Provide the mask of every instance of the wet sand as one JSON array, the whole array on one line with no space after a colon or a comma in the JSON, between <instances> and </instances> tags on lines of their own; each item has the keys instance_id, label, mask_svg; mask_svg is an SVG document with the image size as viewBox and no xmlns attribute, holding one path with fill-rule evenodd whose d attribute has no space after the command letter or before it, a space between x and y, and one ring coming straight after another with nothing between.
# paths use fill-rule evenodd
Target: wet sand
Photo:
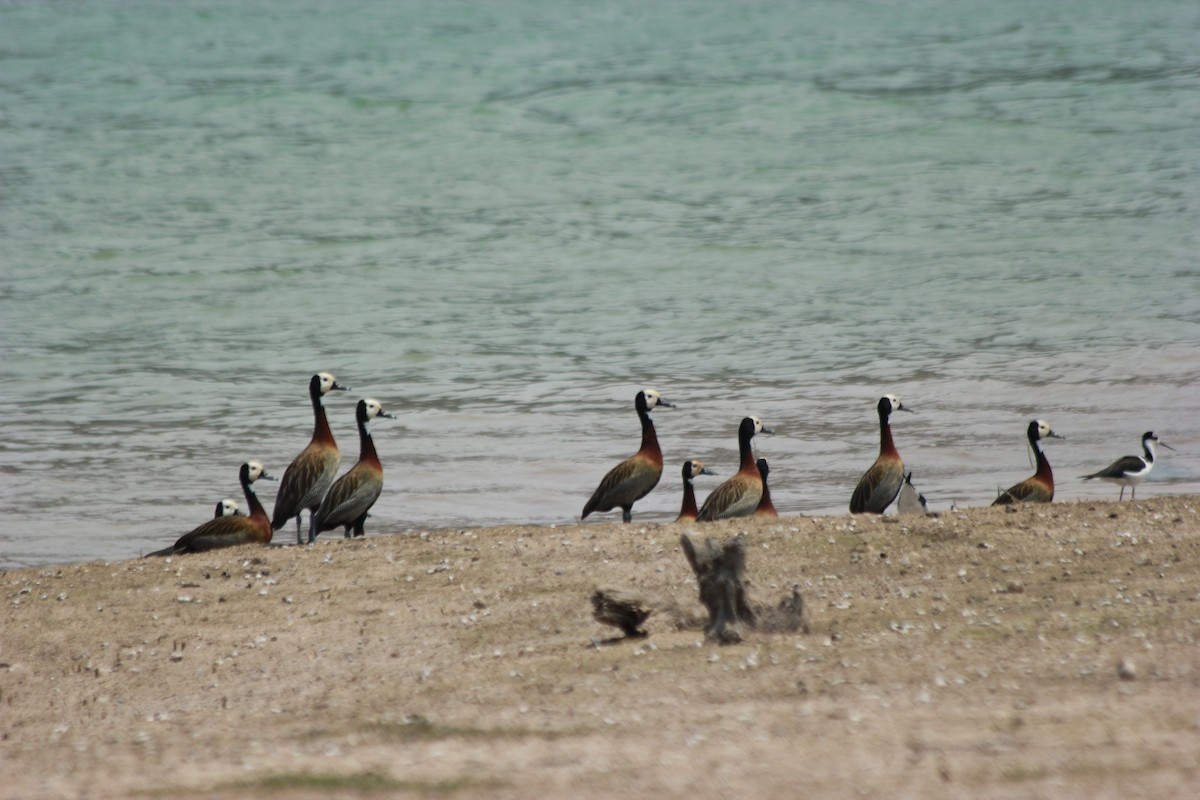
<instances>
[{"instance_id":1,"label":"wet sand","mask_svg":"<svg viewBox=\"0 0 1200 800\"><path fill-rule=\"evenodd\" d=\"M887 518L805 517L695 525L621 523L429 531L320 541L313 547L242 548L192 556L17 570L0 574L0 769L6 798L447 796L469 798L572 797L1195 797L1200 789L1200 497L1166 497L1121 504L1085 502ZM751 634L740 644L717 646L697 628L696 584L679 546L680 534L722 539L745 531L752 597L770 603L799 586L811 626L808 634ZM646 622L649 637L596 648L591 643L618 634L593 620L590 597L597 586L623 587L663 597L664 608Z\"/></svg>"}]
</instances>

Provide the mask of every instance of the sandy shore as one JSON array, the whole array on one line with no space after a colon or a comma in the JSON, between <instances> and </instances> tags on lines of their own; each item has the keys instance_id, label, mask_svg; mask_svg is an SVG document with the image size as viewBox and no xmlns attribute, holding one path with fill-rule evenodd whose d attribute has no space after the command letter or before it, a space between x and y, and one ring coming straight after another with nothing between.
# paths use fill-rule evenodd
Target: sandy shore
<instances>
[{"instance_id":1,"label":"sandy shore","mask_svg":"<svg viewBox=\"0 0 1200 800\"><path fill-rule=\"evenodd\" d=\"M590 524L570 527L443 530L271 549L243 548L193 556L22 570L0 574L0 769L6 798L455 796L480 797L1196 797L1200 792L1200 497L1171 497L1121 504L1088 502L883 519L835 517L694 525ZM722 539L745 530L753 597L768 602L799 584L811 625L810 634L752 635L742 644L717 646L681 618L700 612L695 582L678 544L682 532ZM589 599L596 586L628 587L659 595L687 612L652 615L648 638L596 649L588 643L617 633L593 621Z\"/></svg>"}]
</instances>

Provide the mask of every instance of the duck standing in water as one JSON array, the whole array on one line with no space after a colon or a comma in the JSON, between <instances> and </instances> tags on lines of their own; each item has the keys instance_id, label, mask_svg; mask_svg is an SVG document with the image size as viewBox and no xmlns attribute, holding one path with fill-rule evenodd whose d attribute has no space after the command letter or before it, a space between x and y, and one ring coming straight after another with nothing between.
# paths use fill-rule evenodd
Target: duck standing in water
<instances>
[{"instance_id":1,"label":"duck standing in water","mask_svg":"<svg viewBox=\"0 0 1200 800\"><path fill-rule=\"evenodd\" d=\"M655 488L661 477L663 466L663 459L650 412L658 406L673 407L671 403L662 398L656 390L645 389L638 392L635 398L635 408L641 424L641 446L637 452L614 467L607 473L583 508L581 519L586 519L593 511L606 512L618 507L622 508L622 522L632 522L632 505Z\"/></svg>"}]
</instances>

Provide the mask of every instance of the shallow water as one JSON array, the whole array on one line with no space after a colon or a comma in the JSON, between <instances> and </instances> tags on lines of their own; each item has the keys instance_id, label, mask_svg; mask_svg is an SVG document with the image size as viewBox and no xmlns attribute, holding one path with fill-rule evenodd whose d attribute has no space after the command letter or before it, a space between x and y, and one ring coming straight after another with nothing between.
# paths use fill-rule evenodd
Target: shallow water
<instances>
[{"instance_id":1,"label":"shallow water","mask_svg":"<svg viewBox=\"0 0 1200 800\"><path fill-rule=\"evenodd\" d=\"M1155 429L1169 445L1142 493L1200 492L1198 207L1200 203L1200 9L1194 3L816 4L609 4L594 9L532 0L489 4L295 3L72 3L0 5L0 346L7 375L0 461L0 567L131 556L166 544L207 518L216 499L238 495L237 465L254 457L279 474L312 432L306 388L311 373L328 369L355 390L327 403L346 467L357 457L353 400L372 395L400 417L374 428L387 483L367 531L509 523L570 524L605 471L638 447L633 394L650 385L680 405L654 414L668 465L661 486L635 508L635 520L669 520L678 508L680 463L696 456L727 477L735 468L738 419L756 413L777 431L757 444L772 466L772 493L782 513L840 513L877 447L875 400L893 391L918 412L895 419L896 444L934 510L982 503L1031 472L1023 438L1028 419L1045 416L1068 440L1049 445L1061 500L1116 497L1116 488L1075 479L1137 449L1141 431Z\"/></svg>"}]
</instances>

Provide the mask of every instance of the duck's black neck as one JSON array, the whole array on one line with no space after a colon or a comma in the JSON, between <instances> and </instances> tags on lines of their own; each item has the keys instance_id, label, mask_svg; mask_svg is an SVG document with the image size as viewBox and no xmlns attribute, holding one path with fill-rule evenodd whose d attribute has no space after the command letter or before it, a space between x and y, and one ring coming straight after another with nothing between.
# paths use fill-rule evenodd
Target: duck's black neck
<instances>
[{"instance_id":1,"label":"duck's black neck","mask_svg":"<svg viewBox=\"0 0 1200 800\"><path fill-rule=\"evenodd\" d=\"M330 428L323 403L319 380L314 377L310 390L310 395L314 416L314 430L312 438L314 442L325 442L331 444L335 441Z\"/></svg>"},{"instance_id":2,"label":"duck's black neck","mask_svg":"<svg viewBox=\"0 0 1200 800\"><path fill-rule=\"evenodd\" d=\"M693 519L698 515L698 510L691 478L684 478L683 499L680 515L681 518Z\"/></svg>"},{"instance_id":3,"label":"duck's black neck","mask_svg":"<svg viewBox=\"0 0 1200 800\"><path fill-rule=\"evenodd\" d=\"M657 440L655 428L648 410L640 401L637 405L637 411L639 419L641 423L641 440L640 451L649 454L658 453L661 458L661 451Z\"/></svg>"},{"instance_id":4,"label":"duck's black neck","mask_svg":"<svg viewBox=\"0 0 1200 800\"><path fill-rule=\"evenodd\" d=\"M249 517L260 516L266 519L266 514L265 510L259 501L253 487L252 483L249 479L248 469L243 468L240 479L244 495L249 507Z\"/></svg>"},{"instance_id":5,"label":"duck's black neck","mask_svg":"<svg viewBox=\"0 0 1200 800\"><path fill-rule=\"evenodd\" d=\"M378 458L370 431L368 422L361 419L358 422L358 427L360 443L360 461L371 461L378 462Z\"/></svg>"},{"instance_id":6,"label":"duck's black neck","mask_svg":"<svg viewBox=\"0 0 1200 800\"><path fill-rule=\"evenodd\" d=\"M880 455L895 455L897 453L891 433L889 419L891 413L881 405L878 412L880 427Z\"/></svg>"},{"instance_id":7,"label":"duck's black neck","mask_svg":"<svg viewBox=\"0 0 1200 800\"><path fill-rule=\"evenodd\" d=\"M758 475L758 468L752 450L752 440L756 432L755 427L752 420L747 419L742 424L739 430L740 471Z\"/></svg>"},{"instance_id":8,"label":"duck's black neck","mask_svg":"<svg viewBox=\"0 0 1200 800\"><path fill-rule=\"evenodd\" d=\"M1052 485L1053 479L1051 467L1042 447L1036 424L1031 424L1028 433L1028 438L1030 445L1035 451L1037 470L1035 474L1038 477Z\"/></svg>"}]
</instances>

